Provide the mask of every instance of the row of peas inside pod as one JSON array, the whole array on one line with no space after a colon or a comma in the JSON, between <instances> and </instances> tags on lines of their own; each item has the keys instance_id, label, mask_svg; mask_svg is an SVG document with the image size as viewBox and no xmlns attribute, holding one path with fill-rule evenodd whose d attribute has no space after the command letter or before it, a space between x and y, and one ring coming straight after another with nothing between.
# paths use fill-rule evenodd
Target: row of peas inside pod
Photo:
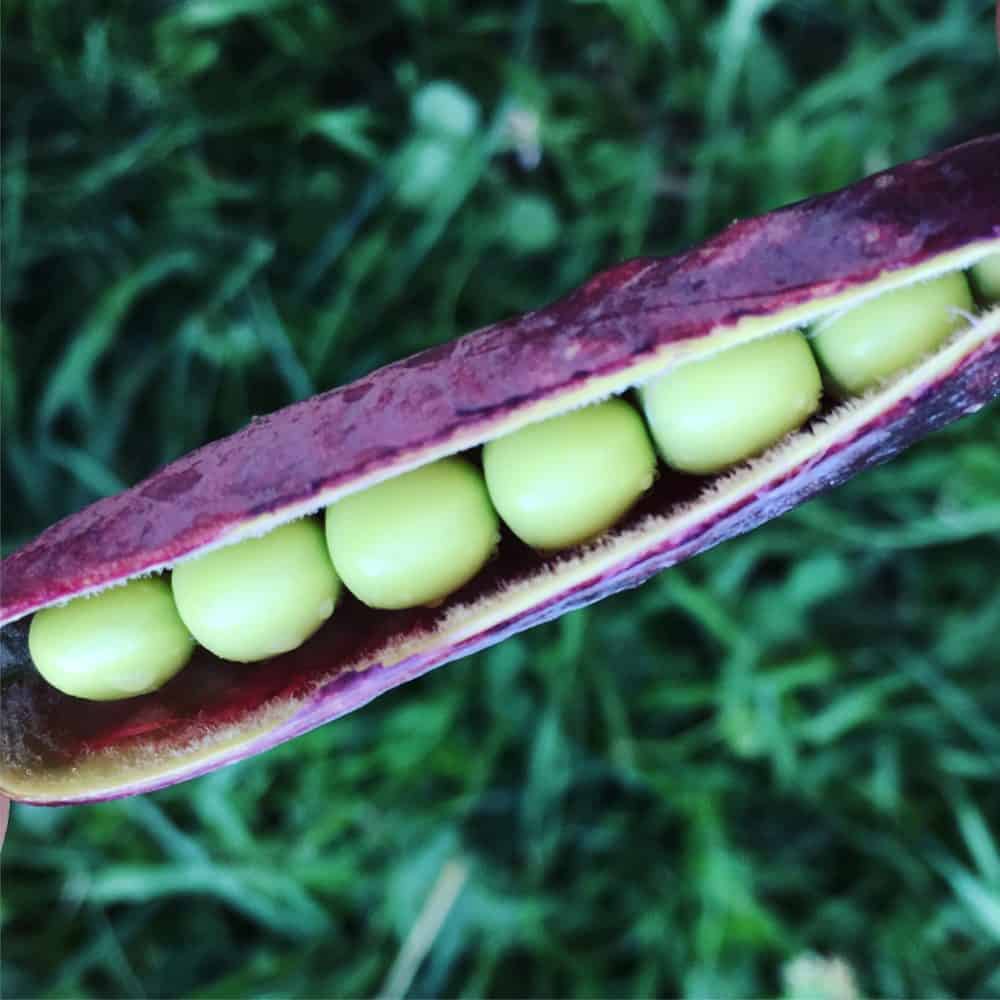
<instances>
[{"instance_id":1,"label":"row of peas inside pod","mask_svg":"<svg viewBox=\"0 0 1000 1000\"><path fill-rule=\"evenodd\" d=\"M967 275L957 271L880 295L816 324L808 332L780 332L681 366L638 389L638 408L618 397L527 426L483 445L480 466L467 455L445 458L394 477L331 504L320 519L305 518L175 565L170 576L143 578L36 613L30 624L29 647L35 666L50 684L69 695L92 700L122 699L159 689L187 663L197 642L224 660L250 663L298 648L332 616L344 587L370 608L399 609L437 603L479 574L499 545L501 519L523 543L546 552L584 543L614 525L652 485L657 474L657 450L668 467L701 476L724 471L765 450L802 425L819 409L824 381L835 399L859 394L915 362L946 340L975 306ZM1000 301L1000 253L977 264L970 275L981 302Z\"/></svg>"}]
</instances>

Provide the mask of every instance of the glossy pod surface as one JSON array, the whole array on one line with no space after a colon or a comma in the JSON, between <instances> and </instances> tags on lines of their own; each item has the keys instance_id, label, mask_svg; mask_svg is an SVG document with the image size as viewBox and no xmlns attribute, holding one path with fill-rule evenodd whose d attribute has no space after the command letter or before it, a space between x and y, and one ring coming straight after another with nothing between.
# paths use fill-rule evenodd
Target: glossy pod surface
<instances>
[{"instance_id":1,"label":"glossy pod surface","mask_svg":"<svg viewBox=\"0 0 1000 1000\"><path fill-rule=\"evenodd\" d=\"M749 466L719 480L663 475L624 520L589 544L553 556L509 546L440 607L381 613L348 601L305 645L275 661L233 666L199 650L186 670L153 695L79 711L40 680L26 650L27 617L32 611L220 545L260 534L383 479L648 382L683 364L793 326L803 327L900 286L970 267L1000 249L1000 138L990 137L890 171L830 195L735 225L713 241L673 259L633 261L603 274L554 306L484 330L253 423L237 435L205 447L135 487L62 521L5 562L3 654L5 711L0 784L15 796L36 801L70 801L136 792L174 782L261 750L351 709L434 666L626 586L768 518L864 467L883 460L920 435L984 404L999 391L1000 318L996 311L982 313L931 356L842 411L831 411Z\"/></svg>"}]
</instances>

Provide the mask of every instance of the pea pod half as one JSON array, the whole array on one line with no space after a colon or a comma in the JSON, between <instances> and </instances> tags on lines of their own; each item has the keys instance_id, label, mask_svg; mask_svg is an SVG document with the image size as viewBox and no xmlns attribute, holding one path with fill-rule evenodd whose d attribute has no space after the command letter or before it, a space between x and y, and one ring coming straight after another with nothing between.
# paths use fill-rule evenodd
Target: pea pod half
<instances>
[{"instance_id":1,"label":"pea pod half","mask_svg":"<svg viewBox=\"0 0 1000 1000\"><path fill-rule=\"evenodd\" d=\"M123 493L102 500L53 526L4 562L0 638L3 710L0 732L0 790L16 799L57 804L139 793L174 783L253 754L355 709L383 692L461 655L624 588L770 518L900 451L909 443L1000 395L1000 309L992 307L991 277L1000 249L1000 134L891 169L845 189L733 225L713 240L673 258L634 260L600 274L563 300L379 370L361 380L259 419L229 438L206 445ZM415 468L504 437L532 425L619 395L640 412L631 390L641 388L648 415L659 407L678 426L687 422L689 405L703 406L705 419L695 422L706 443L679 473L664 465L654 474L642 427L625 415L637 485L600 503L583 524L558 533L570 547L532 547L505 529L494 552L495 522L481 488L465 473L480 539L469 571L434 578L424 596L457 587L429 606L371 608L349 594L336 598L337 579L322 569L309 616L292 650L269 656L268 635L237 663L197 647L189 664L155 691L123 700L85 702L46 683L31 657L29 634L35 613L271 531ZM690 362L707 365L725 350L798 328L837 358L841 326L871 354L883 327L867 304L895 317L881 297L971 270L975 299L964 290L937 304L947 317L888 374L876 363L864 369L863 390L844 404L844 376L825 371L837 390L818 399L818 382L800 342L789 347L810 384L793 406L749 428L744 451L714 450L717 427L734 425L733 400L757 410L749 364L733 353L715 376L685 378L654 407L655 391ZM72 635L57 634L55 648L72 663ZM652 429L668 462L674 450L668 431ZM522 474L493 476L517 492ZM717 385L708 399L691 385Z\"/></svg>"}]
</instances>

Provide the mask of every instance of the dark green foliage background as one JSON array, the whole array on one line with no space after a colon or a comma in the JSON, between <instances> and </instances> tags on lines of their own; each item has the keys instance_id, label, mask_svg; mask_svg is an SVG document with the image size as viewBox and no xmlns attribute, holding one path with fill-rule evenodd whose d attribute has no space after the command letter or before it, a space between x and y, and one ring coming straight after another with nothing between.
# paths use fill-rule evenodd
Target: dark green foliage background
<instances>
[{"instance_id":1,"label":"dark green foliage background","mask_svg":"<svg viewBox=\"0 0 1000 1000\"><path fill-rule=\"evenodd\" d=\"M1000 687L996 674L1000 611L1000 422L994 408L924 442L899 461L646 585L436 673L339 722L259 758L157 795L71 810L16 809L3 863L3 987L7 996L637 995L805 994L788 964L809 951L843 958L868 996L1000 994ZM7 553L52 521L261 413L478 326L549 301L599 269L631 255L677 251L727 223L999 126L1000 72L987 0L895 0L490 2L309 3L275 0L104 3L7 0L3 12L3 547Z\"/></svg>"}]
</instances>

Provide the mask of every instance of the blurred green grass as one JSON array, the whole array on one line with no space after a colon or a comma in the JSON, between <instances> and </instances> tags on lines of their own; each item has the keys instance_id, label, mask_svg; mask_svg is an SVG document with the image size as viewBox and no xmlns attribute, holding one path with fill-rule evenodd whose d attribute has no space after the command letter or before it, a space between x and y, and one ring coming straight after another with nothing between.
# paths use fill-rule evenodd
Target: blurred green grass
<instances>
[{"instance_id":1,"label":"blurred green grass","mask_svg":"<svg viewBox=\"0 0 1000 1000\"><path fill-rule=\"evenodd\" d=\"M1000 619L1000 429L994 410L965 421L824 499L627 593L443 670L268 755L154 796L70 810L16 809L3 864L3 988L6 996L674 995L851 995L920 996L1000 994L1000 688L995 677ZM244 0L104 4L9 1L3 6L3 550L8 553L50 522L260 413L551 298L625 256L677 251L740 216L757 213L1000 125L1000 75L987 2L618 0L516 5L403 0L391 5Z\"/></svg>"}]
</instances>

